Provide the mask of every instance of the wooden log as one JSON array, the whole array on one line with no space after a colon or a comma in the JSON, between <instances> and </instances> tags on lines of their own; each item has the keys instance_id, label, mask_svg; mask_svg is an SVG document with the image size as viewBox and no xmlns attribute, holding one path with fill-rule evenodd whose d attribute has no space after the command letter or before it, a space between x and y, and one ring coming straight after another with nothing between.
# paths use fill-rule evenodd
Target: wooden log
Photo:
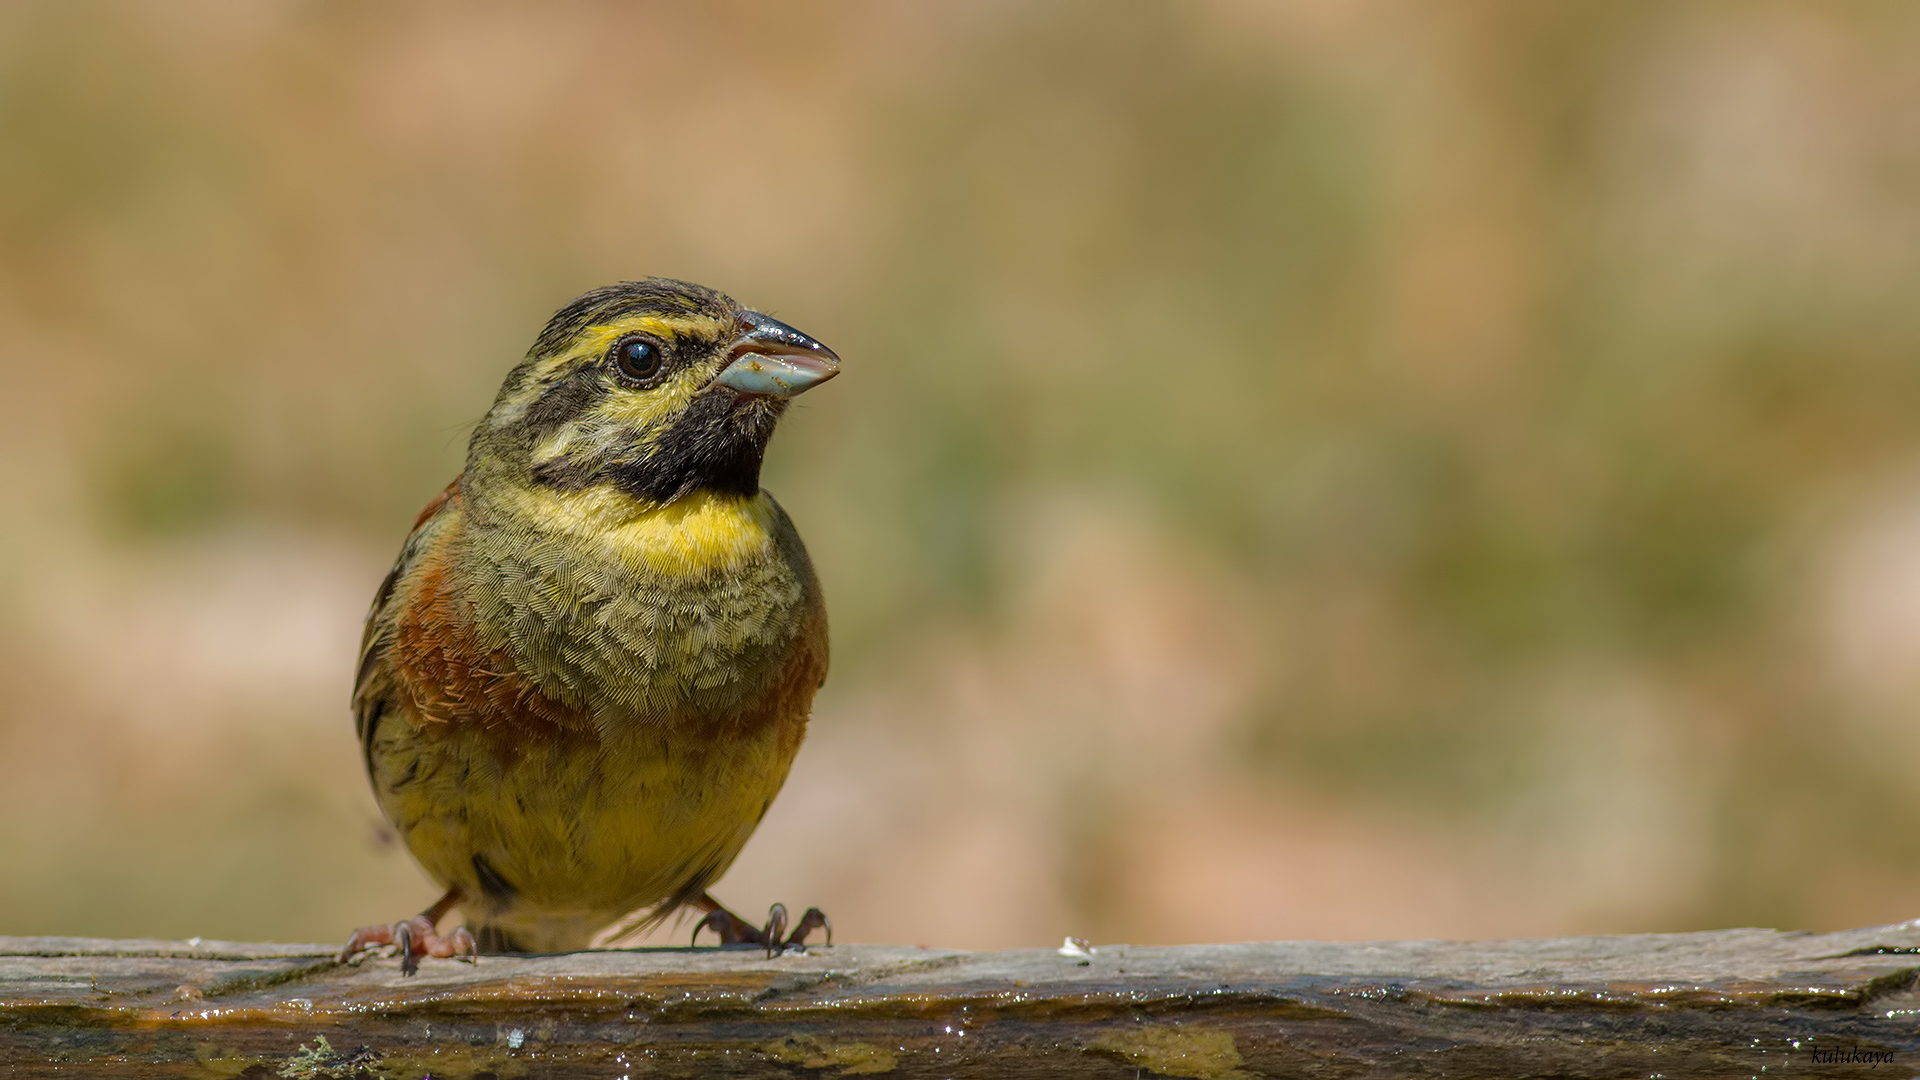
<instances>
[{"instance_id":1,"label":"wooden log","mask_svg":"<svg viewBox=\"0 0 1920 1080\"><path fill-rule=\"evenodd\" d=\"M1907 1077L1920 1072L1920 923L1826 934L1748 931L1481 942L1271 943L1175 947L1101 946L1085 957L1044 949L980 952L846 944L769 958L756 949L660 948L425 962L419 976L403 978L391 957L337 965L330 946L0 937L0 1071L9 1076L400 1077L711 1076L1310 1077L1778 1077Z\"/></svg>"}]
</instances>

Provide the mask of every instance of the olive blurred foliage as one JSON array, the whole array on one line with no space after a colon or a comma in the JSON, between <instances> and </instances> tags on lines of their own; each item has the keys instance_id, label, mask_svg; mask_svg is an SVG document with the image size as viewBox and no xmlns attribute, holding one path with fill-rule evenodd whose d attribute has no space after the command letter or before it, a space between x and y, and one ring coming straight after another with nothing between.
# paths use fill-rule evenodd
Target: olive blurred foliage
<instances>
[{"instance_id":1,"label":"olive blurred foliage","mask_svg":"<svg viewBox=\"0 0 1920 1080\"><path fill-rule=\"evenodd\" d=\"M808 538L830 597L836 666L790 786L720 892L736 904L823 904L845 938L981 946L1095 939L1472 936L1893 922L1920 911L1920 210L1920 10L1894 3L1409 2L500 4L28 1L0 7L0 665L0 932L325 939L422 907L433 891L383 830L359 774L345 702L363 606L419 506L459 469L466 432L552 308L600 282L660 273L716 286L833 344L847 369L784 422L765 474Z\"/></svg>"}]
</instances>

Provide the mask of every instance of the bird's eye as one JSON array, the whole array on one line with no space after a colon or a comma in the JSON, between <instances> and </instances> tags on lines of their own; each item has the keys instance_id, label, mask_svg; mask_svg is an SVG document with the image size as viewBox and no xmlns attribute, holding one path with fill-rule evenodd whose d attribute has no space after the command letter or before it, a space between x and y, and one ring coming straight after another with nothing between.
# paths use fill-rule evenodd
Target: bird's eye
<instances>
[{"instance_id":1,"label":"bird's eye","mask_svg":"<svg viewBox=\"0 0 1920 1080\"><path fill-rule=\"evenodd\" d=\"M623 376L638 382L648 382L660 373L664 360L663 350L657 342L648 338L625 338L616 344L612 351L616 367Z\"/></svg>"}]
</instances>

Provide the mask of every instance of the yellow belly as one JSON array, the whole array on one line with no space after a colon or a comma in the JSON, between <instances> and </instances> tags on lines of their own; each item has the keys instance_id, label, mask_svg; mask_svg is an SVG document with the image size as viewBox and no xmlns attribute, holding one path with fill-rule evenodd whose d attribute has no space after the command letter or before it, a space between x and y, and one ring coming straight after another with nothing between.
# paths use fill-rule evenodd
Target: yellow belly
<instances>
[{"instance_id":1,"label":"yellow belly","mask_svg":"<svg viewBox=\"0 0 1920 1080\"><path fill-rule=\"evenodd\" d=\"M646 732L610 740L571 734L535 742L506 757L490 733L446 725L385 724L374 746L375 787L383 808L421 864L442 885L461 887L470 919L505 928L525 948L543 951L584 947L594 934L633 911L662 903L692 885L700 890L727 870L783 784L798 744L798 732L771 727L732 733L719 745L665 732Z\"/></svg>"}]
</instances>

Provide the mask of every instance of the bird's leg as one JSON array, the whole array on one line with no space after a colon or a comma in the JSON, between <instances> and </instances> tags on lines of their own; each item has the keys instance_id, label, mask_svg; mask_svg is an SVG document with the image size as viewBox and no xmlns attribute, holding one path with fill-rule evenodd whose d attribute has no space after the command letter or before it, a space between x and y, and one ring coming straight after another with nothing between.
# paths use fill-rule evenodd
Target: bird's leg
<instances>
[{"instance_id":1,"label":"bird's leg","mask_svg":"<svg viewBox=\"0 0 1920 1080\"><path fill-rule=\"evenodd\" d=\"M805 938L815 929L826 928L827 944L831 944L831 923L818 908L809 908L791 933L787 935L788 913L783 904L775 903L770 909L767 923L758 929L731 912L708 894L703 893L694 903L707 914L695 925L692 937L696 941L701 930L711 928L720 936L722 945L746 944L764 946L770 957L789 948L804 948Z\"/></svg>"},{"instance_id":2,"label":"bird's leg","mask_svg":"<svg viewBox=\"0 0 1920 1080\"><path fill-rule=\"evenodd\" d=\"M462 925L446 935L437 934L437 922L463 898L457 885L450 888L440 899L418 916L392 924L367 926L357 929L339 956L339 962L345 962L372 946L393 945L401 957L401 971L404 976L417 973L420 956L457 957L471 963L477 959L477 945L471 933Z\"/></svg>"}]
</instances>

